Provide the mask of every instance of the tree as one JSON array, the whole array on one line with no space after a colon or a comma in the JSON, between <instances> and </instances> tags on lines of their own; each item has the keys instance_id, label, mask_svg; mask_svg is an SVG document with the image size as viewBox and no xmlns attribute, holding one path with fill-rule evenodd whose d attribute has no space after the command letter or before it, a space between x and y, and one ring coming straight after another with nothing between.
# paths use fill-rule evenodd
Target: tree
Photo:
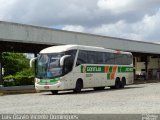
<instances>
[{"instance_id":1,"label":"tree","mask_svg":"<svg viewBox=\"0 0 160 120\"><path fill-rule=\"evenodd\" d=\"M25 55L21 53L15 53L5 52L3 53L2 54L2 61L3 67L5 71L5 76L10 75L15 75L17 73L23 73L21 72L29 69L29 59L27 59Z\"/></svg>"},{"instance_id":2,"label":"tree","mask_svg":"<svg viewBox=\"0 0 160 120\"><path fill-rule=\"evenodd\" d=\"M2 54L2 64L5 72L3 73L5 73L3 77L4 80L3 85L6 86L11 86L28 85L33 85L34 83L34 72L33 70L29 68L29 59L27 59L27 58L24 54L20 53L15 53L5 52L3 53Z\"/></svg>"}]
</instances>

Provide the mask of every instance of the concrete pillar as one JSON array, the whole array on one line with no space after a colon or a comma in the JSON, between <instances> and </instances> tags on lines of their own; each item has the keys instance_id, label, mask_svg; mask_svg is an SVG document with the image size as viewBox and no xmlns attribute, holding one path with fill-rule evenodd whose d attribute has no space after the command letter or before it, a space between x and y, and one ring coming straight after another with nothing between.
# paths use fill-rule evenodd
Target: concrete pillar
<instances>
[{"instance_id":1,"label":"concrete pillar","mask_svg":"<svg viewBox=\"0 0 160 120\"><path fill-rule=\"evenodd\" d=\"M160 80L160 55L158 55L158 66L157 75L157 79Z\"/></svg>"},{"instance_id":2,"label":"concrete pillar","mask_svg":"<svg viewBox=\"0 0 160 120\"><path fill-rule=\"evenodd\" d=\"M133 71L134 77L134 81L136 78L136 58L137 57L133 56L133 69L134 67Z\"/></svg>"},{"instance_id":3,"label":"concrete pillar","mask_svg":"<svg viewBox=\"0 0 160 120\"><path fill-rule=\"evenodd\" d=\"M36 66L37 62L35 60L34 64L35 76L36 74L37 69ZM34 53L34 57L37 57L37 53Z\"/></svg>"},{"instance_id":4,"label":"concrete pillar","mask_svg":"<svg viewBox=\"0 0 160 120\"><path fill-rule=\"evenodd\" d=\"M3 85L2 74L2 52L0 52L0 87L4 86Z\"/></svg>"},{"instance_id":5,"label":"concrete pillar","mask_svg":"<svg viewBox=\"0 0 160 120\"><path fill-rule=\"evenodd\" d=\"M149 61L148 60L148 56L146 56L145 63L144 62L145 66L145 74L146 72L145 78L147 81L148 77L148 65Z\"/></svg>"}]
</instances>

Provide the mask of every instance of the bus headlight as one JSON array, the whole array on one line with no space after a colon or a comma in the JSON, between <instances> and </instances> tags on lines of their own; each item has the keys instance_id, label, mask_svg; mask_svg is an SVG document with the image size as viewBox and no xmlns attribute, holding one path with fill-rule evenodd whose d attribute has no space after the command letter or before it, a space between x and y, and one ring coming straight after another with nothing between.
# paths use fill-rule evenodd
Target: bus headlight
<instances>
[{"instance_id":1,"label":"bus headlight","mask_svg":"<svg viewBox=\"0 0 160 120\"><path fill-rule=\"evenodd\" d=\"M36 78L35 81L35 83L39 83L40 81L41 80Z\"/></svg>"}]
</instances>

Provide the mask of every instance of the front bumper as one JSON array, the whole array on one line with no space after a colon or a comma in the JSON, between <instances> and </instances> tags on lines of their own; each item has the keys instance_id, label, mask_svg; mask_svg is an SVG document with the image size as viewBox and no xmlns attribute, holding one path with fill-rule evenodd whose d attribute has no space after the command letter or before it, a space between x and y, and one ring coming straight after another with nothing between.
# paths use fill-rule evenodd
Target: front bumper
<instances>
[{"instance_id":1,"label":"front bumper","mask_svg":"<svg viewBox=\"0 0 160 120\"><path fill-rule=\"evenodd\" d=\"M38 90L47 90L45 91L50 90L64 90L64 86L63 82L59 82L61 81L57 82L56 84L50 85L42 85L35 83L35 89Z\"/></svg>"}]
</instances>

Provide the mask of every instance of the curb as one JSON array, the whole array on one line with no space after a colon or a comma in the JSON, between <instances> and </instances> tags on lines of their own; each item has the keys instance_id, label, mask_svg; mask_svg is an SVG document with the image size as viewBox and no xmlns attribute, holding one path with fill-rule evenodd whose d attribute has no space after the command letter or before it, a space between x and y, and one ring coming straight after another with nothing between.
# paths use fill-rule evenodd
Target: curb
<instances>
[{"instance_id":1,"label":"curb","mask_svg":"<svg viewBox=\"0 0 160 120\"><path fill-rule=\"evenodd\" d=\"M37 93L35 90L24 90L22 91L6 91L0 92L0 96L6 95L19 94L24 94Z\"/></svg>"},{"instance_id":2,"label":"curb","mask_svg":"<svg viewBox=\"0 0 160 120\"><path fill-rule=\"evenodd\" d=\"M6 95L9 94L7 95L12 94L25 94L34 93L38 93L34 90L29 90L25 91L4 91L4 93L2 94Z\"/></svg>"},{"instance_id":3,"label":"curb","mask_svg":"<svg viewBox=\"0 0 160 120\"><path fill-rule=\"evenodd\" d=\"M146 80L144 81L136 81L132 84L143 84L156 83L160 83L160 80Z\"/></svg>"},{"instance_id":4,"label":"curb","mask_svg":"<svg viewBox=\"0 0 160 120\"><path fill-rule=\"evenodd\" d=\"M3 92L3 95L6 95L9 94L7 95L12 94L23 94L32 93L36 93L36 91L34 87L34 85L29 85L25 86L17 86L5 87L1 87L0 90L1 95Z\"/></svg>"}]
</instances>

